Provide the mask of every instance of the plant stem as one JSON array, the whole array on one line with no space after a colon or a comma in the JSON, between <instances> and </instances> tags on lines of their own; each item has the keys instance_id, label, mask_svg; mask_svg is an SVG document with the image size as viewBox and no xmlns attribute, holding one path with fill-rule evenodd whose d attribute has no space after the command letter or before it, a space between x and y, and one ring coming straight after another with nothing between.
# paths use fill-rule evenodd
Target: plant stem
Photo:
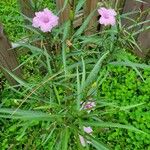
<instances>
[{"instance_id":1,"label":"plant stem","mask_svg":"<svg viewBox=\"0 0 150 150\"><path fill-rule=\"evenodd\" d=\"M70 7L69 18L71 23L70 30L70 38L73 34L74 32L73 21L74 23L75 14L75 10L77 1L75 0L70 0L69 3Z\"/></svg>"}]
</instances>

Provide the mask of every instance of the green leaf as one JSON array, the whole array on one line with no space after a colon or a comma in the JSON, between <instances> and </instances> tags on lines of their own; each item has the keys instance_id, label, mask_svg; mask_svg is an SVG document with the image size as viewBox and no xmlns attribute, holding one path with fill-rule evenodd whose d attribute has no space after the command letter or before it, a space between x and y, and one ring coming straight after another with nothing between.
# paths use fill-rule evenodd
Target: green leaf
<instances>
[{"instance_id":1,"label":"green leaf","mask_svg":"<svg viewBox=\"0 0 150 150\"><path fill-rule=\"evenodd\" d=\"M90 44L88 43L93 44L100 45L102 42L104 40L99 37L101 36L94 36L96 35L92 36L94 35L90 36L86 37L88 36L83 36L79 39L83 41L79 42L82 44Z\"/></svg>"},{"instance_id":2,"label":"green leaf","mask_svg":"<svg viewBox=\"0 0 150 150\"><path fill-rule=\"evenodd\" d=\"M69 0L64 0L64 4L62 9L57 13L59 13L63 12L67 5Z\"/></svg>"},{"instance_id":3,"label":"green leaf","mask_svg":"<svg viewBox=\"0 0 150 150\"><path fill-rule=\"evenodd\" d=\"M29 44L24 44L20 43L20 46L30 49L32 53L35 53L44 54L43 50L39 48Z\"/></svg>"},{"instance_id":4,"label":"green leaf","mask_svg":"<svg viewBox=\"0 0 150 150\"><path fill-rule=\"evenodd\" d=\"M67 47L65 43L63 43L62 46L62 54L63 66L65 74L66 77L68 73L67 68L66 55L66 49Z\"/></svg>"},{"instance_id":5,"label":"green leaf","mask_svg":"<svg viewBox=\"0 0 150 150\"><path fill-rule=\"evenodd\" d=\"M55 130L55 128L51 129L51 130L46 139L43 143L44 146L52 136Z\"/></svg>"},{"instance_id":6,"label":"green leaf","mask_svg":"<svg viewBox=\"0 0 150 150\"><path fill-rule=\"evenodd\" d=\"M68 21L64 24L63 39L63 42L68 38L70 25L71 25L70 22L70 20Z\"/></svg>"},{"instance_id":7,"label":"green leaf","mask_svg":"<svg viewBox=\"0 0 150 150\"><path fill-rule=\"evenodd\" d=\"M132 66L143 69L150 69L150 65L142 64L136 63L129 61L117 61L115 62L111 62L110 64L118 66L127 66L132 67Z\"/></svg>"},{"instance_id":8,"label":"green leaf","mask_svg":"<svg viewBox=\"0 0 150 150\"><path fill-rule=\"evenodd\" d=\"M137 107L144 105L146 103L140 103L138 104L137 104L126 106L119 107L119 109L124 111L125 110L131 109Z\"/></svg>"},{"instance_id":9,"label":"green leaf","mask_svg":"<svg viewBox=\"0 0 150 150\"><path fill-rule=\"evenodd\" d=\"M80 9L81 9L84 4L86 0L78 0L78 3L76 7L75 14L77 14Z\"/></svg>"},{"instance_id":10,"label":"green leaf","mask_svg":"<svg viewBox=\"0 0 150 150\"><path fill-rule=\"evenodd\" d=\"M28 89L32 89L32 86L30 85L26 82L20 78L18 77L10 71L2 66L0 65L1 68L6 72L15 80L22 86L27 88ZM15 69L14 68L14 70L15 70Z\"/></svg>"},{"instance_id":11,"label":"green leaf","mask_svg":"<svg viewBox=\"0 0 150 150\"><path fill-rule=\"evenodd\" d=\"M110 149L101 142L91 136L88 136L88 138L91 142L91 143L93 146L94 147L98 150L108 150Z\"/></svg>"},{"instance_id":12,"label":"green leaf","mask_svg":"<svg viewBox=\"0 0 150 150\"><path fill-rule=\"evenodd\" d=\"M61 104L61 102L60 98L59 93L55 85L53 85L55 94L59 105Z\"/></svg>"},{"instance_id":13,"label":"green leaf","mask_svg":"<svg viewBox=\"0 0 150 150\"><path fill-rule=\"evenodd\" d=\"M24 120L56 120L56 118L60 117L56 115L53 115L37 111L26 110L22 110L18 109L17 111L14 109L4 108L0 108L0 117L5 118L19 119Z\"/></svg>"},{"instance_id":14,"label":"green leaf","mask_svg":"<svg viewBox=\"0 0 150 150\"><path fill-rule=\"evenodd\" d=\"M25 60L18 66L12 71L14 71L21 67L25 64L31 60L35 57L38 56L38 53L34 53L36 54L33 54L30 56Z\"/></svg>"},{"instance_id":15,"label":"green leaf","mask_svg":"<svg viewBox=\"0 0 150 150\"><path fill-rule=\"evenodd\" d=\"M83 67L82 75L82 79L81 86L83 86L86 79L86 73L85 62L82 56L82 67L83 65L82 69Z\"/></svg>"},{"instance_id":16,"label":"green leaf","mask_svg":"<svg viewBox=\"0 0 150 150\"><path fill-rule=\"evenodd\" d=\"M120 128L129 130L140 133L146 134L146 133L130 125L125 125L117 123L107 122L83 122L83 125L88 126L98 127L109 128Z\"/></svg>"},{"instance_id":17,"label":"green leaf","mask_svg":"<svg viewBox=\"0 0 150 150\"><path fill-rule=\"evenodd\" d=\"M64 131L62 142L62 150L68 150L68 146L70 134L69 129L67 126Z\"/></svg>"},{"instance_id":18,"label":"green leaf","mask_svg":"<svg viewBox=\"0 0 150 150\"><path fill-rule=\"evenodd\" d=\"M80 80L78 68L77 66L77 110L81 109L80 108L81 97L81 93Z\"/></svg>"},{"instance_id":19,"label":"green leaf","mask_svg":"<svg viewBox=\"0 0 150 150\"><path fill-rule=\"evenodd\" d=\"M128 27L128 31L129 30L135 27L142 25L146 23L149 23L150 21L150 20L146 20L135 24Z\"/></svg>"},{"instance_id":20,"label":"green leaf","mask_svg":"<svg viewBox=\"0 0 150 150\"><path fill-rule=\"evenodd\" d=\"M88 25L95 12L95 9L85 20L81 26L75 33L72 38L77 37L83 33Z\"/></svg>"},{"instance_id":21,"label":"green leaf","mask_svg":"<svg viewBox=\"0 0 150 150\"><path fill-rule=\"evenodd\" d=\"M30 25L19 25L17 26L22 27L28 30L33 32L38 35L42 35L41 34L36 28L34 28Z\"/></svg>"},{"instance_id":22,"label":"green leaf","mask_svg":"<svg viewBox=\"0 0 150 150\"><path fill-rule=\"evenodd\" d=\"M101 67L101 65L103 61L107 56L109 53L109 51L105 53L98 61L95 65L94 67L88 76L85 82L82 87L82 91L92 83L95 79L96 78L99 71Z\"/></svg>"},{"instance_id":23,"label":"green leaf","mask_svg":"<svg viewBox=\"0 0 150 150\"><path fill-rule=\"evenodd\" d=\"M142 75L138 69L134 66L132 66L132 67L141 78L143 81L144 83L145 81Z\"/></svg>"},{"instance_id":24,"label":"green leaf","mask_svg":"<svg viewBox=\"0 0 150 150\"><path fill-rule=\"evenodd\" d=\"M149 69L150 67L150 65L135 63L134 63L130 61L126 61L122 62L123 61L119 61L115 62L111 62L110 64L116 65L127 66L132 67L141 78L144 82L145 82L145 81L142 75L137 68L145 69Z\"/></svg>"},{"instance_id":25,"label":"green leaf","mask_svg":"<svg viewBox=\"0 0 150 150\"><path fill-rule=\"evenodd\" d=\"M138 2L147 4L148 3L142 0L134 0Z\"/></svg>"},{"instance_id":26,"label":"green leaf","mask_svg":"<svg viewBox=\"0 0 150 150\"><path fill-rule=\"evenodd\" d=\"M52 70L51 66L50 61L51 60L49 55L45 46L43 46L44 48L44 52L46 59L47 69L49 74L51 75L52 74Z\"/></svg>"}]
</instances>

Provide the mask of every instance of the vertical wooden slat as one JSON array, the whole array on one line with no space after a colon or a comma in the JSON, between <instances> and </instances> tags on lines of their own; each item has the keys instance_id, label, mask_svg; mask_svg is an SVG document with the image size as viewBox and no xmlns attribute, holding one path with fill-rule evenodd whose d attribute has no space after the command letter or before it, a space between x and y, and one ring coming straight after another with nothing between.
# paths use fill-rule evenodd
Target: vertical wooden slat
<instances>
[{"instance_id":1,"label":"vertical wooden slat","mask_svg":"<svg viewBox=\"0 0 150 150\"><path fill-rule=\"evenodd\" d=\"M137 20L139 21L137 22L141 22L147 19L145 18L148 17L148 10L147 13L144 13L142 12L149 8L150 8L150 2L149 0L145 0L143 1L147 3L145 3L134 1L132 1L126 0L125 5L123 11L123 13L126 13L135 11L139 11L139 13L136 13L129 16L131 18L136 21ZM149 33L144 32L139 34L135 37L137 39L137 43L140 44L141 48L142 48L142 52L141 52L137 49L135 49L135 53L139 56L141 57L145 57L145 54L148 52L145 52L147 48L148 44L150 40L148 37L149 37ZM121 23L127 27L132 26L130 25L136 24L128 20L124 19L122 21L123 22ZM137 31L141 29L144 26L142 25L140 26L136 26L133 28L132 28L131 32L133 31ZM148 38L144 38L144 36L146 37ZM140 14L143 13L142 15Z\"/></svg>"},{"instance_id":2,"label":"vertical wooden slat","mask_svg":"<svg viewBox=\"0 0 150 150\"><path fill-rule=\"evenodd\" d=\"M148 8L149 7L149 3L148 5L149 1L147 4L135 1L132 1L126 0L123 10L123 13L134 12L135 11L139 11L139 13L135 13L130 15L129 17L136 21L139 16L140 16L141 12ZM128 20L125 19L122 21L123 25L129 26L133 24L134 23ZM145 20L145 19L147 15L146 13L145 15L143 15L139 21L141 21Z\"/></svg>"},{"instance_id":3,"label":"vertical wooden slat","mask_svg":"<svg viewBox=\"0 0 150 150\"><path fill-rule=\"evenodd\" d=\"M145 31L140 33L137 39L138 43L140 46L143 52L144 53L138 53L138 55L144 58L145 57L149 57L150 59L150 29L149 31ZM150 22L146 23L143 25L143 28L145 28L149 26L150 26ZM150 20L150 14L148 14L145 20Z\"/></svg>"},{"instance_id":4,"label":"vertical wooden slat","mask_svg":"<svg viewBox=\"0 0 150 150\"><path fill-rule=\"evenodd\" d=\"M63 9L65 10L62 10L64 6L64 1L66 0L56 0L56 2L57 10L60 11L59 18L59 23L61 24L65 22L65 21L69 19L69 14L70 10L69 5L68 3L65 8Z\"/></svg>"},{"instance_id":5,"label":"vertical wooden slat","mask_svg":"<svg viewBox=\"0 0 150 150\"><path fill-rule=\"evenodd\" d=\"M74 23L73 24L74 28L76 28L82 25L82 24L84 17L83 11L82 10L80 11L79 12L75 17Z\"/></svg>"},{"instance_id":6,"label":"vertical wooden slat","mask_svg":"<svg viewBox=\"0 0 150 150\"><path fill-rule=\"evenodd\" d=\"M98 4L99 0L86 0L86 3L84 7L84 18L87 18L91 12L92 12L96 9L97 5L97 2ZM84 33L87 35L89 35L95 32L97 29L98 21L97 23L98 18L98 14L96 11L95 15L94 15L89 23L88 28L87 26L87 31Z\"/></svg>"},{"instance_id":7,"label":"vertical wooden slat","mask_svg":"<svg viewBox=\"0 0 150 150\"><path fill-rule=\"evenodd\" d=\"M115 6L116 10L119 10L117 11L121 14L123 12L125 4L127 0L113 0L113 2L117 5Z\"/></svg>"},{"instance_id":8,"label":"vertical wooden slat","mask_svg":"<svg viewBox=\"0 0 150 150\"><path fill-rule=\"evenodd\" d=\"M31 5L31 0L18 0L21 10L22 13L26 16L30 18L33 18L34 15L34 11ZM26 19L25 18L25 23L27 24L30 22Z\"/></svg>"},{"instance_id":9,"label":"vertical wooden slat","mask_svg":"<svg viewBox=\"0 0 150 150\"><path fill-rule=\"evenodd\" d=\"M16 71L12 71L18 66L17 56L16 58L16 52L15 54L14 50L9 50L11 49L11 45L7 38L6 37L3 32L3 27L1 23L0 24L0 67L1 65L4 69L5 68L15 74L16 76L21 77L21 71L20 69L14 70ZM6 78L10 83L12 85L14 85L18 83L5 71L1 68L2 72L3 71Z\"/></svg>"}]
</instances>

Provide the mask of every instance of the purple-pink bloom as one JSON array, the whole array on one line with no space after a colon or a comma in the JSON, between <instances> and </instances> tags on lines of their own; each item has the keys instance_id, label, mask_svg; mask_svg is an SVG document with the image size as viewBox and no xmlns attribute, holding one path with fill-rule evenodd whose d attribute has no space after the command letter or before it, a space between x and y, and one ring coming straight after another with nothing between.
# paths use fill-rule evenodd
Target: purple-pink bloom
<instances>
[{"instance_id":1,"label":"purple-pink bloom","mask_svg":"<svg viewBox=\"0 0 150 150\"><path fill-rule=\"evenodd\" d=\"M96 102L92 102L88 101L90 102L86 102L84 106L84 109L91 109L96 106L95 103Z\"/></svg>"},{"instance_id":2,"label":"purple-pink bloom","mask_svg":"<svg viewBox=\"0 0 150 150\"><path fill-rule=\"evenodd\" d=\"M89 101L85 102L81 102L82 105L81 106L80 110L87 110L88 113L90 113L92 109L96 106L96 103L92 101Z\"/></svg>"},{"instance_id":3,"label":"purple-pink bloom","mask_svg":"<svg viewBox=\"0 0 150 150\"><path fill-rule=\"evenodd\" d=\"M85 102L81 102L82 105L80 110L86 110L89 114L90 112L96 105L94 101L89 101ZM85 140L83 136L79 135L79 138L81 143L83 147L85 147L87 143L92 143L89 141ZM83 128L84 132L88 134L92 134L93 131L91 127L90 126L88 127L83 126Z\"/></svg>"},{"instance_id":4,"label":"purple-pink bloom","mask_svg":"<svg viewBox=\"0 0 150 150\"><path fill-rule=\"evenodd\" d=\"M35 17L33 19L32 26L36 28L40 28L42 30L40 31L47 32L51 32L52 28L58 25L58 22L59 18L52 13L48 8L46 8L42 11L40 11L35 13Z\"/></svg>"},{"instance_id":5,"label":"purple-pink bloom","mask_svg":"<svg viewBox=\"0 0 150 150\"><path fill-rule=\"evenodd\" d=\"M79 135L79 138L82 145L84 147L85 147L87 142L88 143L90 144L92 142L85 140L85 138L83 136ZM86 132L88 134L92 134L93 131L91 127L85 127L84 125L83 129L85 133Z\"/></svg>"},{"instance_id":6,"label":"purple-pink bloom","mask_svg":"<svg viewBox=\"0 0 150 150\"><path fill-rule=\"evenodd\" d=\"M86 126L83 127L84 131L88 134L91 134L93 131L91 127L84 127Z\"/></svg>"},{"instance_id":7,"label":"purple-pink bloom","mask_svg":"<svg viewBox=\"0 0 150 150\"><path fill-rule=\"evenodd\" d=\"M86 145L86 142L83 136L79 135L80 142L83 147L87 146Z\"/></svg>"},{"instance_id":8,"label":"purple-pink bloom","mask_svg":"<svg viewBox=\"0 0 150 150\"><path fill-rule=\"evenodd\" d=\"M117 15L116 11L113 9L107 9L103 7L99 9L98 8L98 12L101 16L99 20L100 25L101 24L104 24L106 27L106 25L110 25L114 26L116 24L116 20L115 16Z\"/></svg>"}]
</instances>

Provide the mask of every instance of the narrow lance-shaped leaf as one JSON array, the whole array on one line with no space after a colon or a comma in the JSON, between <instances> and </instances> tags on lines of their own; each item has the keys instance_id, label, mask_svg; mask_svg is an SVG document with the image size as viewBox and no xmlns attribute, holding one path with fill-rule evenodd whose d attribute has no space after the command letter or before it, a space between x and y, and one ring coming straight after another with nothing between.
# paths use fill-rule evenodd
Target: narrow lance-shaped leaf
<instances>
[{"instance_id":1,"label":"narrow lance-shaped leaf","mask_svg":"<svg viewBox=\"0 0 150 150\"><path fill-rule=\"evenodd\" d=\"M81 86L83 86L86 79L86 73L85 62L82 56L82 69L83 67L82 75L82 79Z\"/></svg>"},{"instance_id":2,"label":"narrow lance-shaped leaf","mask_svg":"<svg viewBox=\"0 0 150 150\"><path fill-rule=\"evenodd\" d=\"M15 109L4 108L0 108L0 117L5 118L17 119L26 120L40 120L38 121L42 120L40 121L45 120L55 120L61 116L55 115L53 115L37 111L25 110L19 110L19 109L14 113L16 114L13 114L15 110Z\"/></svg>"},{"instance_id":3,"label":"narrow lance-shaped leaf","mask_svg":"<svg viewBox=\"0 0 150 150\"><path fill-rule=\"evenodd\" d=\"M70 132L68 127L66 127L66 129L64 131L64 135L62 141L62 150L68 150L68 146L69 142Z\"/></svg>"},{"instance_id":4,"label":"narrow lance-shaped leaf","mask_svg":"<svg viewBox=\"0 0 150 150\"><path fill-rule=\"evenodd\" d=\"M7 69L1 66L0 67L5 71L15 80L22 86L29 89L32 89L31 85L28 85L30 84L26 82L18 77L10 71Z\"/></svg>"},{"instance_id":5,"label":"narrow lance-shaped leaf","mask_svg":"<svg viewBox=\"0 0 150 150\"><path fill-rule=\"evenodd\" d=\"M89 140L93 146L94 147L98 150L108 150L110 149L106 146L104 146L106 145L96 139L89 135L87 136Z\"/></svg>"},{"instance_id":6,"label":"narrow lance-shaped leaf","mask_svg":"<svg viewBox=\"0 0 150 150\"><path fill-rule=\"evenodd\" d=\"M86 0L79 0L77 6L76 7L75 14L77 14L77 12L81 9L84 4Z\"/></svg>"},{"instance_id":7,"label":"narrow lance-shaped leaf","mask_svg":"<svg viewBox=\"0 0 150 150\"><path fill-rule=\"evenodd\" d=\"M120 128L129 130L140 133L146 134L146 133L130 125L125 125L117 123L107 122L102 122L98 121L100 122L97 121L95 122L83 122L83 125L88 126L98 127L107 128Z\"/></svg>"},{"instance_id":8,"label":"narrow lance-shaped leaf","mask_svg":"<svg viewBox=\"0 0 150 150\"><path fill-rule=\"evenodd\" d=\"M94 67L88 76L85 82L82 87L82 91L94 81L97 76L98 73L101 67L101 65L103 61L109 53L110 52L106 52L98 61L95 65Z\"/></svg>"},{"instance_id":9,"label":"narrow lance-shaped leaf","mask_svg":"<svg viewBox=\"0 0 150 150\"><path fill-rule=\"evenodd\" d=\"M143 64L131 62L132 61L115 61L117 62L113 62L109 63L117 66L130 66L130 67L134 66L138 68L145 69L150 69L150 65Z\"/></svg>"},{"instance_id":10,"label":"narrow lance-shaped leaf","mask_svg":"<svg viewBox=\"0 0 150 150\"><path fill-rule=\"evenodd\" d=\"M93 16L95 12L95 9L85 20L81 26L75 33L72 38L76 37L82 34L85 30L90 21Z\"/></svg>"},{"instance_id":11,"label":"narrow lance-shaped leaf","mask_svg":"<svg viewBox=\"0 0 150 150\"><path fill-rule=\"evenodd\" d=\"M77 110L81 109L80 108L81 94L80 80L78 68L77 66Z\"/></svg>"},{"instance_id":12,"label":"narrow lance-shaped leaf","mask_svg":"<svg viewBox=\"0 0 150 150\"><path fill-rule=\"evenodd\" d=\"M67 38L69 33L70 24L70 20L68 21L64 24L63 39L63 43Z\"/></svg>"},{"instance_id":13,"label":"narrow lance-shaped leaf","mask_svg":"<svg viewBox=\"0 0 150 150\"><path fill-rule=\"evenodd\" d=\"M62 55L63 63L64 73L65 71L65 76L67 76L67 71L68 73L67 68L66 55L66 48L67 48L65 43L63 43L62 46Z\"/></svg>"},{"instance_id":14,"label":"narrow lance-shaped leaf","mask_svg":"<svg viewBox=\"0 0 150 150\"><path fill-rule=\"evenodd\" d=\"M51 130L46 139L43 143L44 146L52 136L55 130L55 128L51 129Z\"/></svg>"}]
</instances>

